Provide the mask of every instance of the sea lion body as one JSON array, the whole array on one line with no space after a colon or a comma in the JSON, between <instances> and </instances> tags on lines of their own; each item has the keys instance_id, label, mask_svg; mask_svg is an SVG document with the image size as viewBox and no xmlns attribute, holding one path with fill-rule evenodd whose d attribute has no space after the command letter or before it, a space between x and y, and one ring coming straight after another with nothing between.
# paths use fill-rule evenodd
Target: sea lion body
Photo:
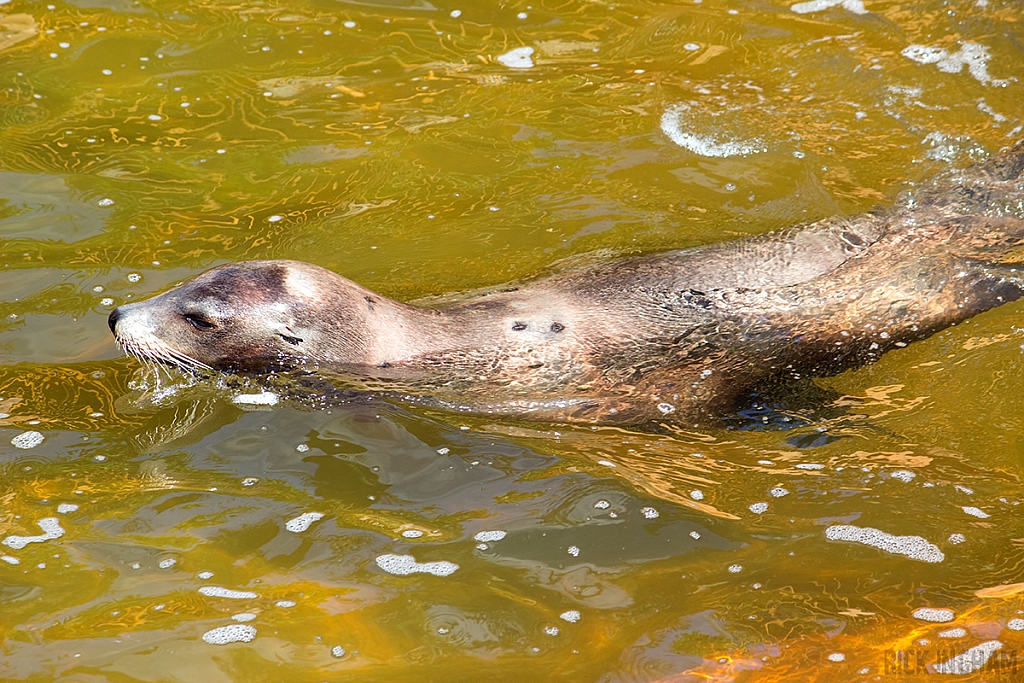
<instances>
[{"instance_id":1,"label":"sea lion body","mask_svg":"<svg viewBox=\"0 0 1024 683\"><path fill-rule=\"evenodd\" d=\"M315 265L291 261L252 261L219 266L153 299L117 308L109 321L118 342L132 354L189 368L260 371L273 368L310 367L344 376L358 386L433 398L455 408L564 421L624 424L667 419L691 424L729 409L740 395L776 377L829 374L874 360L884 353L1024 294L1024 272L1016 269L1024 246L1024 147L940 179L885 212L819 222L750 238L685 250L628 258L565 272L518 287L435 308L422 308L390 300Z\"/></svg>"}]
</instances>

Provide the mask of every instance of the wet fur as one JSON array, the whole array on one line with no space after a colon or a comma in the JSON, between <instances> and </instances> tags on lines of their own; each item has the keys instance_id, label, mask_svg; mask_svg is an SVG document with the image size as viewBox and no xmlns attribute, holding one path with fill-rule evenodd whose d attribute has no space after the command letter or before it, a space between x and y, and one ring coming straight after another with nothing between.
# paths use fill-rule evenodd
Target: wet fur
<instances>
[{"instance_id":1,"label":"wet fur","mask_svg":"<svg viewBox=\"0 0 1024 683\"><path fill-rule=\"evenodd\" d=\"M828 374L875 360L885 352L1023 295L1024 282L1016 268L1024 245L1024 149L1020 147L967 170L950 173L883 212L818 222L743 240L592 265L463 302L425 309L395 302L314 265L288 261L253 261L221 266L153 299L119 308L110 319L117 340L133 355L186 367L257 371L298 366L338 374L365 388L429 396L453 408L577 422L632 423L666 419L691 424L732 409L739 396L776 378ZM190 312L206 316L215 327L199 330L183 320Z\"/></svg>"}]
</instances>

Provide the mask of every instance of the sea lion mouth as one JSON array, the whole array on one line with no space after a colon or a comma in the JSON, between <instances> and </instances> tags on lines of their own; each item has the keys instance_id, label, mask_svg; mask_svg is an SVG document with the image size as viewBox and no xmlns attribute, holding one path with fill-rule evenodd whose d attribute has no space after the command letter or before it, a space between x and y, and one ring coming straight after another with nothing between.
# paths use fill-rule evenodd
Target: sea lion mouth
<instances>
[{"instance_id":1,"label":"sea lion mouth","mask_svg":"<svg viewBox=\"0 0 1024 683\"><path fill-rule=\"evenodd\" d=\"M145 365L155 368L156 364L170 366L190 374L202 374L213 371L212 367L181 352L160 343L145 342L126 338L115 334L115 342L126 354L139 360Z\"/></svg>"}]
</instances>

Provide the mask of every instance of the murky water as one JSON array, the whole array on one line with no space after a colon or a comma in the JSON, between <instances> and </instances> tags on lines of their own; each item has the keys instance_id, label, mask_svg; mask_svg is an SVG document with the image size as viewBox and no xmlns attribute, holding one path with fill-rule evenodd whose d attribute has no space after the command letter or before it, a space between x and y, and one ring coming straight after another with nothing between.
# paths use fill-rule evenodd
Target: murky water
<instances>
[{"instance_id":1,"label":"murky water","mask_svg":"<svg viewBox=\"0 0 1024 683\"><path fill-rule=\"evenodd\" d=\"M915 675L989 668L958 680L1019 680L1024 674L1024 585L1024 562L1021 473L1024 463L1024 304L1008 305L885 357L880 363L799 389L783 413L754 405L717 432L661 434L497 421L365 399L323 410L233 403L237 389L145 376L112 345L105 318L114 305L148 295L217 263L255 256L311 260L392 297L414 299L526 278L565 258L600 250L615 255L697 245L876 206L951 165L964 166L1022 137L1022 7L1011 0L938 1L530 2L394 0L207 3L0 0L0 560L0 678L13 681L475 681L912 680Z\"/></svg>"}]
</instances>

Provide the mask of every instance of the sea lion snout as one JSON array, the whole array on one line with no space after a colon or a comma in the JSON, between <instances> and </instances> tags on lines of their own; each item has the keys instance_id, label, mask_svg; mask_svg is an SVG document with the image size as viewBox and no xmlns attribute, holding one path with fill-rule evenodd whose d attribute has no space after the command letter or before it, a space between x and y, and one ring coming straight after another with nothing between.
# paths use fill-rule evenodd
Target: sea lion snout
<instances>
[{"instance_id":1,"label":"sea lion snout","mask_svg":"<svg viewBox=\"0 0 1024 683\"><path fill-rule=\"evenodd\" d=\"M109 314L108 319L108 325L112 333L116 335L116 327L117 323L123 314L121 307L117 307Z\"/></svg>"}]
</instances>

